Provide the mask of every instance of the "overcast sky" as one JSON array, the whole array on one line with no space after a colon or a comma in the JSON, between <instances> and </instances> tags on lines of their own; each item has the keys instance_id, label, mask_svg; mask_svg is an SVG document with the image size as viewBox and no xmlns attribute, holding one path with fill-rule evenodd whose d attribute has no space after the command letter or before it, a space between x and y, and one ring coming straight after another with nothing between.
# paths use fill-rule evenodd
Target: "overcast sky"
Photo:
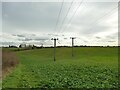
<instances>
[{"instance_id":1,"label":"overcast sky","mask_svg":"<svg viewBox=\"0 0 120 90\"><path fill-rule=\"evenodd\" d=\"M32 44L39 45L42 43L46 46L52 46L53 44L53 40L52 42L51 38L58 38L57 45L71 45L71 41L70 37L76 37L75 41L75 45L95 45L99 46L104 45L118 45L118 3L116 2L86 2L86 0L78 0L82 2L76 2L76 0L73 0L73 4L72 1L70 2L2 2L2 33L0 33L0 37L2 37L2 40L0 39L3 45L18 45L22 43ZM61 14L60 11L61 5L63 5L61 10ZM59 15L60 12L60 17Z\"/></svg>"}]
</instances>

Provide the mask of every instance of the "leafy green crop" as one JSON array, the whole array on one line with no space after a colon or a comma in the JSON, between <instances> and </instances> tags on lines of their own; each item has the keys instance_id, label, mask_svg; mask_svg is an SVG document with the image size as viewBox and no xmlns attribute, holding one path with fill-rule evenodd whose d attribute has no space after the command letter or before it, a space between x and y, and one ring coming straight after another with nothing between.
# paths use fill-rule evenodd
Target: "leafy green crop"
<instances>
[{"instance_id":1,"label":"leafy green crop","mask_svg":"<svg viewBox=\"0 0 120 90\"><path fill-rule=\"evenodd\" d=\"M118 86L118 73L117 48L76 48L74 49L75 53L76 56L72 58L71 55L71 49L69 48L61 48L57 49L57 60L55 63L53 60L53 49L48 49L32 50L16 52L21 60L21 64L14 70L12 74L11 74L3 80L3 88L117 88Z\"/></svg>"}]
</instances>

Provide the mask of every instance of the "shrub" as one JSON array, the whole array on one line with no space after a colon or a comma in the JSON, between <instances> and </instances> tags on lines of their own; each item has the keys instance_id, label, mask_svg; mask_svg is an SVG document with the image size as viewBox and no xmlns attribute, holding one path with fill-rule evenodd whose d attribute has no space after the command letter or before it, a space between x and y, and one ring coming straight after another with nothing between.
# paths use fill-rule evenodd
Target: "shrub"
<instances>
[{"instance_id":1,"label":"shrub","mask_svg":"<svg viewBox=\"0 0 120 90\"><path fill-rule=\"evenodd\" d=\"M2 53L2 68L3 76L11 70L11 68L15 67L19 62L19 61L15 53L15 52L10 51L8 50L4 50L3 48Z\"/></svg>"}]
</instances>

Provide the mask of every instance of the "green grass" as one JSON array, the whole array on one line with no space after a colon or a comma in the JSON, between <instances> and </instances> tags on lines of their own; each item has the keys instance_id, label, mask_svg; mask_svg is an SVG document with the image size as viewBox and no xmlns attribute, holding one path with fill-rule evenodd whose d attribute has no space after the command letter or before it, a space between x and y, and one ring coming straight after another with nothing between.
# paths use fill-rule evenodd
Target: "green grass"
<instances>
[{"instance_id":1,"label":"green grass","mask_svg":"<svg viewBox=\"0 0 120 90\"><path fill-rule=\"evenodd\" d=\"M13 72L3 80L3 88L117 88L118 86L118 49L116 48L105 48L91 47L87 47L85 48L74 48L74 57L71 56L71 48L57 48L56 55L56 62L53 61L53 48L36 49L32 50L20 51L16 52L18 56L20 59L20 64L15 68Z\"/></svg>"}]
</instances>

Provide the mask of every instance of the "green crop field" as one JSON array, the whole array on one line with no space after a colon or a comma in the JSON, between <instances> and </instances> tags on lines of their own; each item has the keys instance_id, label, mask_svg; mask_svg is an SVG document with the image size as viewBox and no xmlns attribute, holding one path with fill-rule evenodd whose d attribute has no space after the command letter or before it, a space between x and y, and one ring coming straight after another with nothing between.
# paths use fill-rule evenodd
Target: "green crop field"
<instances>
[{"instance_id":1,"label":"green crop field","mask_svg":"<svg viewBox=\"0 0 120 90\"><path fill-rule=\"evenodd\" d=\"M3 81L3 88L117 88L118 86L118 48L114 47L113 48L107 47L102 48L98 47L77 47L75 48L74 49L74 57L71 56L71 48L57 48L56 51L56 62L54 62L53 57L53 48L49 48L37 49L21 51L16 51L18 58L19 56L20 63L13 71L13 72L8 75Z\"/></svg>"}]
</instances>

